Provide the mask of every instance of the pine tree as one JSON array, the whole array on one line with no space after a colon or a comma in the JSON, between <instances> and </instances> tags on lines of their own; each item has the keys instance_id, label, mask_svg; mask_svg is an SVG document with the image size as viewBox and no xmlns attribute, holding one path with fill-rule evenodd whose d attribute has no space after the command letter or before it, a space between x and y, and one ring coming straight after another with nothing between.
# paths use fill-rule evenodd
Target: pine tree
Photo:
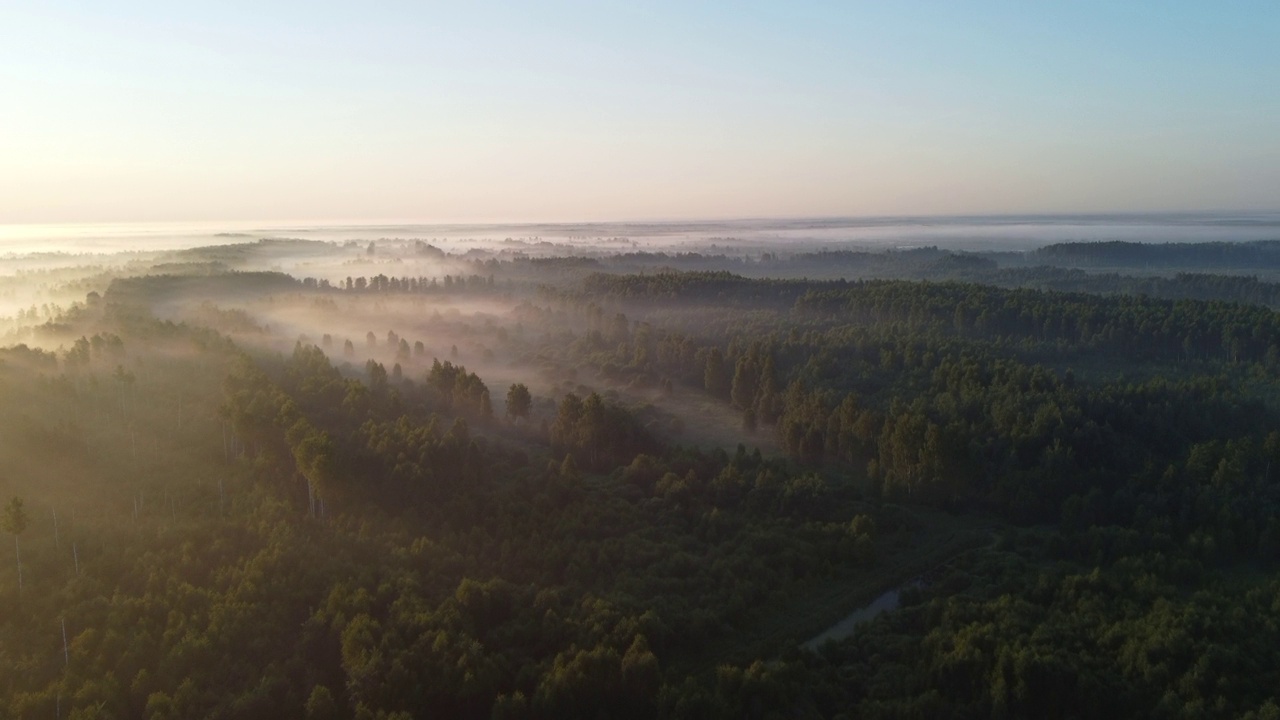
<instances>
[{"instance_id":1,"label":"pine tree","mask_svg":"<svg viewBox=\"0 0 1280 720\"><path fill-rule=\"evenodd\" d=\"M511 384L506 397L506 413L511 419L523 418L527 418L531 404L531 397L529 392L527 386L522 383Z\"/></svg>"},{"instance_id":2,"label":"pine tree","mask_svg":"<svg viewBox=\"0 0 1280 720\"><path fill-rule=\"evenodd\" d=\"M28 525L28 516L25 510L22 498L18 497L13 497L5 509L2 521L3 529L14 536L15 544L15 553L17 561L18 580L19 592L22 588L22 571L19 538Z\"/></svg>"}]
</instances>

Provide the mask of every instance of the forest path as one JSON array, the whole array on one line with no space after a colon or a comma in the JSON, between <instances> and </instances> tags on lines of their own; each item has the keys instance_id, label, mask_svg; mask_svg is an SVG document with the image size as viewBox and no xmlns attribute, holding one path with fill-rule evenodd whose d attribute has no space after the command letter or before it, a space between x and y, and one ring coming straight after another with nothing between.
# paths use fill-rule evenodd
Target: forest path
<instances>
[{"instance_id":1,"label":"forest path","mask_svg":"<svg viewBox=\"0 0 1280 720\"><path fill-rule=\"evenodd\" d=\"M898 609L903 591L909 588L926 588L938 579L938 576L959 558L971 552L994 548L999 540L993 528L989 531L990 541L981 545L964 547L940 563L905 582L887 589L870 603L855 610L817 635L801 644L802 648L811 651L817 651L824 643L839 641L851 636L861 624L872 620L883 613Z\"/></svg>"},{"instance_id":2,"label":"forest path","mask_svg":"<svg viewBox=\"0 0 1280 720\"><path fill-rule=\"evenodd\" d=\"M963 554L991 546L996 526L989 517L952 515L940 510L919 506L899 506L886 504L884 508L911 522L910 529L886 534L876 539L876 558L873 563L837 571L836 575L793 586L785 597L756 609L750 622L722 641L707 644L697 656L681 661L681 667L694 665L708 658L719 658L721 662L749 663L757 659L777 656L821 634L891 590L902 588L914 580L931 574Z\"/></svg>"}]
</instances>

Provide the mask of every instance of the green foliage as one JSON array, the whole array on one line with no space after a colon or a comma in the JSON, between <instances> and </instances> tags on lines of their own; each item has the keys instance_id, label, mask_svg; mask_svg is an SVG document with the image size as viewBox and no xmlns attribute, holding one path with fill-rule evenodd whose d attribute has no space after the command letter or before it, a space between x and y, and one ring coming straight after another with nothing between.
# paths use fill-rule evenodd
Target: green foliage
<instances>
[{"instance_id":1,"label":"green foliage","mask_svg":"<svg viewBox=\"0 0 1280 720\"><path fill-rule=\"evenodd\" d=\"M29 518L24 506L24 500L19 497L13 497L5 507L3 516L0 520L0 526L7 532L15 536L20 535L27 529Z\"/></svg>"},{"instance_id":2,"label":"green foliage","mask_svg":"<svg viewBox=\"0 0 1280 720\"><path fill-rule=\"evenodd\" d=\"M1186 562L1148 548L1096 567L1056 562L1027 535L1016 551L961 562L898 612L886 615L842 643L827 646L820 654L789 658L768 671L758 665L722 669L713 690L725 705L739 703L749 676L786 677L771 690L765 681L763 708L788 708L796 716L905 716L926 711L1001 717L1148 717L1239 716L1247 711L1268 712L1275 688L1247 679L1270 663L1270 647L1277 639L1274 577L1257 586L1221 576L1194 593L1179 592L1189 571Z\"/></svg>"},{"instance_id":3,"label":"green foliage","mask_svg":"<svg viewBox=\"0 0 1280 720\"><path fill-rule=\"evenodd\" d=\"M712 348L707 355L704 376L704 387L707 392L716 397L725 397L729 392L731 387L723 353L717 348Z\"/></svg>"},{"instance_id":4,"label":"green foliage","mask_svg":"<svg viewBox=\"0 0 1280 720\"><path fill-rule=\"evenodd\" d=\"M887 255L815 253L755 260L636 253L609 259L469 263L471 276L354 278L338 287L266 273L122 279L98 302L60 318L52 353L23 346L0 350L0 491L12 497L3 527L21 539L29 591L0 593L0 715L19 717L442 717L1275 716L1276 564L1280 559L1280 424L1276 411L1280 324L1261 306L1157 298L1265 293L1261 283L1182 275L1151 282L1149 297L1048 292L960 282L758 280L721 270L875 265L921 275L1095 287L1098 277L997 264L932 248ZM511 315L422 320L462 354L494 352L494 378L515 367L562 400L535 402L524 381L509 384L505 423L493 422L488 384L459 364L436 361L393 331L368 337L379 356L336 363L322 347L276 338L249 313L193 303L192 326L154 319L150 304L231 291L273 303L433 303L456 294L511 299ZM859 597L897 587L902 605L814 654L795 647ZM724 447L677 447L669 428L712 424L729 425ZM700 271L585 275L605 267L656 262ZM535 289L496 285L493 273L560 282ZM0 584L12 588L19 565L0 564ZM1092 258L1120 257L1127 248L1089 248Z\"/></svg>"},{"instance_id":5,"label":"green foliage","mask_svg":"<svg viewBox=\"0 0 1280 720\"><path fill-rule=\"evenodd\" d=\"M477 418L488 420L493 415L487 385L474 373L468 373L465 367L446 361L442 363L435 360L424 382L428 390L433 393L443 408L457 411Z\"/></svg>"},{"instance_id":6,"label":"green foliage","mask_svg":"<svg viewBox=\"0 0 1280 720\"><path fill-rule=\"evenodd\" d=\"M657 443L626 409L604 400L598 393L592 393L584 400L570 392L560 402L555 420L550 429L550 441L552 448L558 452L568 452L580 457L586 468L595 471L610 469L641 453L653 450Z\"/></svg>"},{"instance_id":7,"label":"green foliage","mask_svg":"<svg viewBox=\"0 0 1280 720\"><path fill-rule=\"evenodd\" d=\"M531 405L531 397L527 386L522 383L513 383L509 389L506 398L506 414L513 419L518 419L527 418Z\"/></svg>"}]
</instances>

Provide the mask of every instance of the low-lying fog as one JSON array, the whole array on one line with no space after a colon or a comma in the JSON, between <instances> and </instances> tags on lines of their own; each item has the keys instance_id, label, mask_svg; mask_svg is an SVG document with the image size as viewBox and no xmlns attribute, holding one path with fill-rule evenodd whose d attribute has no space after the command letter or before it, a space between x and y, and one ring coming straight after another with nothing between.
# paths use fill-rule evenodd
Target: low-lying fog
<instances>
[{"instance_id":1,"label":"low-lying fog","mask_svg":"<svg viewBox=\"0 0 1280 720\"><path fill-rule=\"evenodd\" d=\"M766 251L776 244L789 252L845 245L887 247L934 245L953 250L1025 250L1056 242L1073 241L1193 242L1280 239L1280 213L1190 214L895 217L814 219L528 224L409 224L325 225L220 223L181 223L70 225L0 225L0 260L28 253L106 253L167 250L239 243L266 237L361 243L395 238L426 241L453 253L474 249L547 253L556 245L563 250L626 249L697 251L734 246Z\"/></svg>"},{"instance_id":2,"label":"low-lying fog","mask_svg":"<svg viewBox=\"0 0 1280 720\"><path fill-rule=\"evenodd\" d=\"M230 271L273 271L342 288L379 277L442 283L447 275L517 285L527 294L543 282L573 280L595 270L639 272L664 268L723 270L755 276L866 277L877 271L830 266L823 256L785 268L775 260L825 250L899 251L932 246L941 251L987 253L1001 264L1052 242L1112 240L1145 242L1246 241L1280 239L1280 213L1218 215L1186 214L877 218L554 224L259 225L226 223L0 226L0 342L39 342L24 329L53 319L92 292L104 294L114 278L147 275L207 275ZM275 327L277 337L350 337L362 348L366 331L419 335L435 355L454 345L414 333L413 323L390 323L385 309L339 296L320 322L314 308L252 305L244 298L211 298L218 306L252 310L255 322ZM415 308L395 308L390 315L423 319L444 308L414 296ZM511 261L573 256L594 259L578 265L520 265ZM500 324L518 300L503 305L464 310L469 317L480 311ZM1250 274L1260 270L1244 266L1213 271ZM610 268L590 264L630 253ZM666 258L685 253L683 262L668 266ZM701 253L705 261L691 262L688 253ZM634 253L667 253L650 257Z\"/></svg>"},{"instance_id":3,"label":"low-lying fog","mask_svg":"<svg viewBox=\"0 0 1280 720\"><path fill-rule=\"evenodd\" d=\"M1249 252L1182 254L1175 264L1156 266L1140 257L1115 253L1083 262L1075 253L1034 252L1047 244L1072 241L1197 242L1280 240L1280 213L1220 215L1203 214L750 220L687 222L474 225L298 225L197 224L0 226L0 346L27 345L64 354L79 338L62 320L78 306L108 295L113 282L134 277L151 311L163 319L207 325L259 350L288 353L299 340L321 346L337 366L359 375L368 359L400 368L407 379L420 380L436 358L466 365L486 379L496 402L510 383L525 382L544 402L568 390L601 389L638 403L659 402L674 409L680 401L662 394L663 377L624 381L601 369L621 361L615 334L591 335L581 304L569 315L556 306L555 292L582 292L582 281L594 272L650 273L662 270L725 270L750 277L840 279L872 277L974 280L972 273L987 272L986 282L1005 282L989 273L1046 265L1143 276L1189 271L1280 278L1280 255L1268 243L1255 248L1269 259L1260 264ZM668 308L664 321L700 333L699 306ZM606 319L623 310L634 333L646 319L643 311L616 299L601 309ZM227 272L266 272L287 275L248 276L238 285ZM1059 276L1031 276L1006 282L1040 282ZM151 285L136 278L167 276Z\"/></svg>"}]
</instances>

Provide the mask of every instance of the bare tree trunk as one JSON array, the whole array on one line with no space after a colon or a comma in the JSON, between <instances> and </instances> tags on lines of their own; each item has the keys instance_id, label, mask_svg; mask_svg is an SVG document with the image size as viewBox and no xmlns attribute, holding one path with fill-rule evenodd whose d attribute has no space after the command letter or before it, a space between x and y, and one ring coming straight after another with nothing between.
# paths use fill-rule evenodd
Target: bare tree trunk
<instances>
[{"instance_id":1,"label":"bare tree trunk","mask_svg":"<svg viewBox=\"0 0 1280 720\"><path fill-rule=\"evenodd\" d=\"M23 587L23 579L20 552L19 539L17 534L14 534L15 544L15 553L17 561L18 585L20 595Z\"/></svg>"}]
</instances>

